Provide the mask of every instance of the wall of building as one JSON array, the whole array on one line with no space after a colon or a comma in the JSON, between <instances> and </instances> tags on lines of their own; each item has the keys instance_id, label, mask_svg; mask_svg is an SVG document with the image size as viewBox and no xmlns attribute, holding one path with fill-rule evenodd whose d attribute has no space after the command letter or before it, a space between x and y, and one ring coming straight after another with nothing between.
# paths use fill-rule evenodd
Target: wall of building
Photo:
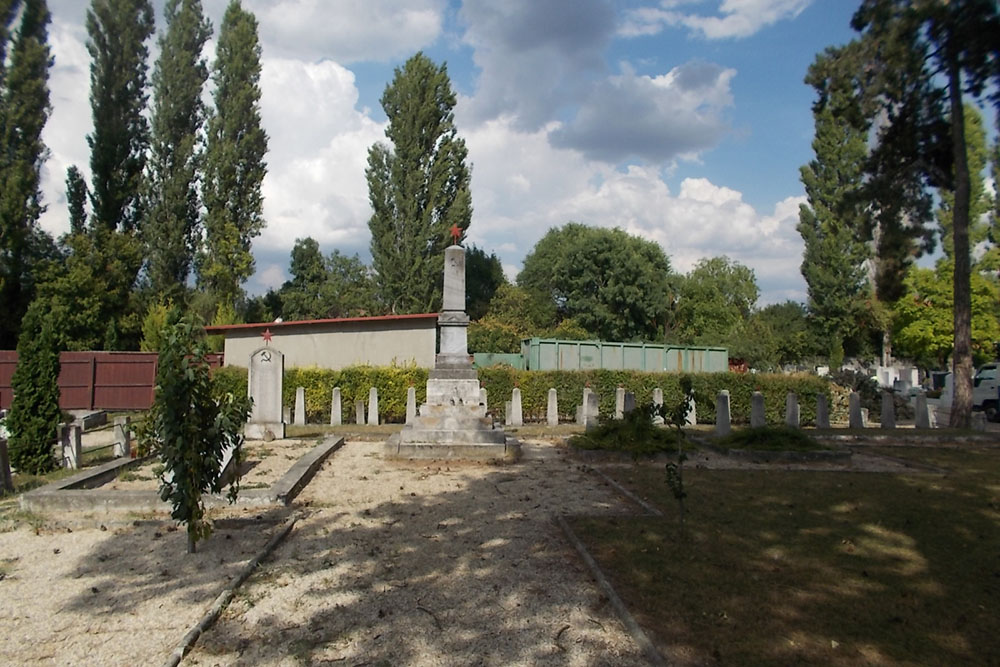
<instances>
[{"instance_id":1,"label":"wall of building","mask_svg":"<svg viewBox=\"0 0 1000 667\"><path fill-rule=\"evenodd\" d=\"M233 328L220 332L225 334L225 365L247 367L252 353L266 344L262 335L266 327L272 338L268 344L285 354L285 368L314 366L335 369L364 364L379 366L414 364L419 367L433 368L436 346L436 318L385 319L300 323L286 323Z\"/></svg>"}]
</instances>

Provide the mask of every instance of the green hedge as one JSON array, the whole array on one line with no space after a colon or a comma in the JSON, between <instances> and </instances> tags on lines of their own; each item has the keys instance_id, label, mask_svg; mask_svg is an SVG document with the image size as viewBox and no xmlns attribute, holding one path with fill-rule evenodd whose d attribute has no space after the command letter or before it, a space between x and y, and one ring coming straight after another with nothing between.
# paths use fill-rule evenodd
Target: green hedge
<instances>
[{"instance_id":1,"label":"green hedge","mask_svg":"<svg viewBox=\"0 0 1000 667\"><path fill-rule=\"evenodd\" d=\"M601 415L613 415L616 388L620 386L635 393L637 404L650 403L654 387L661 388L667 405L680 400L679 373L649 373L634 371L595 370L583 371L523 371L504 366L478 369L479 379L488 392L489 411L499 419L504 418L504 405L516 385L521 389L523 417L527 421L544 421L546 417L548 390L556 387L561 421L572 421L586 385L599 395ZM283 406L293 407L296 387L303 386L305 390L307 421L314 423L329 423L332 388L340 386L342 395L342 418L345 423L354 422L354 400L367 401L370 386L378 387L380 419L384 422L401 422L405 420L406 389L415 386L418 406L425 400L428 370L415 367L387 367L357 366L338 370L314 368L286 368L283 386ZM795 392L799 398L801 424L815 422L816 395L824 392L830 401L830 385L826 380L810 375L702 373L692 375L699 423L715 423L715 396L723 389L729 389L733 424L749 424L751 394L756 390L764 392L767 422L776 425L784 423L785 397L788 392ZM215 384L225 391L246 392L247 372L245 368L227 367L214 372Z\"/></svg>"}]
</instances>

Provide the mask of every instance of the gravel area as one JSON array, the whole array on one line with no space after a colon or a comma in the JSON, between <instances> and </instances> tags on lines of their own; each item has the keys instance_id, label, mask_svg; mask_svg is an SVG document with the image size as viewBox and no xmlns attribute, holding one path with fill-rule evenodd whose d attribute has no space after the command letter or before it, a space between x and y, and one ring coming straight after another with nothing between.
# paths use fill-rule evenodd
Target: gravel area
<instances>
[{"instance_id":1,"label":"gravel area","mask_svg":"<svg viewBox=\"0 0 1000 667\"><path fill-rule=\"evenodd\" d=\"M396 665L638 665L646 662L552 519L556 513L620 514L636 512L597 477L555 452L508 467L449 464L408 464L382 460L378 443L350 442L329 460L299 498L310 512L266 565L243 586L235 600L212 629L202 637L184 665L297 665L301 664Z\"/></svg>"},{"instance_id":2,"label":"gravel area","mask_svg":"<svg viewBox=\"0 0 1000 667\"><path fill-rule=\"evenodd\" d=\"M350 442L328 459L295 503L305 513L285 542L239 590L234 601L183 662L188 665L638 665L645 660L553 520L556 514L634 514L640 511L564 450L543 441L526 441L524 462L509 466L393 462L382 459L381 443ZM27 516L19 529L0 534L0 654L5 664L110 665L160 664L241 567L261 549L290 509L258 512L230 508L215 514L216 532L192 556L185 553L185 534L160 517L67 517L64 523ZM856 453L850 465L745 463L702 451L689 458L689 466L711 468L827 469L895 472L914 471L905 462ZM313 442L267 443L269 458L289 464ZM609 470L628 464L604 463Z\"/></svg>"}]
</instances>

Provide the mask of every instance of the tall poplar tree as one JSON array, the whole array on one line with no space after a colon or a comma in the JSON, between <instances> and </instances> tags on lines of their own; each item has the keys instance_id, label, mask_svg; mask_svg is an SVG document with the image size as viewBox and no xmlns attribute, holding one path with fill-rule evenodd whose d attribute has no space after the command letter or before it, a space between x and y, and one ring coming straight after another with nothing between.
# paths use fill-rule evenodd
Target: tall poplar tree
<instances>
[{"instance_id":1,"label":"tall poplar tree","mask_svg":"<svg viewBox=\"0 0 1000 667\"><path fill-rule=\"evenodd\" d=\"M259 235L265 224L261 187L267 168L265 160L268 138L261 125L260 104L261 47L259 43L257 22L253 14L244 10L238 0L232 0L226 10L220 30L213 72L215 109L208 122L203 196L206 208L204 249L197 257L198 283L213 295L219 306L234 307L243 294L242 284L254 273L254 260L251 250L252 239Z\"/></svg>"},{"instance_id":2,"label":"tall poplar tree","mask_svg":"<svg viewBox=\"0 0 1000 667\"><path fill-rule=\"evenodd\" d=\"M74 164L67 168L66 189L66 194L70 218L70 234L81 234L85 232L87 219L86 202L88 195L87 185L81 173Z\"/></svg>"},{"instance_id":3,"label":"tall poplar tree","mask_svg":"<svg viewBox=\"0 0 1000 667\"><path fill-rule=\"evenodd\" d=\"M987 87L1000 85L1000 11L995 0L864 0L851 22L867 49L861 95L878 107L882 119L868 172L871 195L876 214L884 224L881 231L890 241L908 229L921 228L930 218L933 188L941 188L953 192L952 227L954 266L954 344L953 367L955 393L950 425L967 428L971 422L972 384L970 253L969 233L971 188L966 146L964 108L966 97L981 97Z\"/></svg>"},{"instance_id":4,"label":"tall poplar tree","mask_svg":"<svg viewBox=\"0 0 1000 667\"><path fill-rule=\"evenodd\" d=\"M445 65L437 66L422 53L417 53L400 68L396 68L393 80L385 89L380 101L389 121L385 134L392 146L378 143L370 147L366 175L373 214L369 222L372 255L379 295L388 309L397 313L430 312L441 307L443 251L451 242L450 228L457 227L462 238L471 221L470 169L466 166L467 148L455 129L453 109L456 103Z\"/></svg>"},{"instance_id":5,"label":"tall poplar tree","mask_svg":"<svg viewBox=\"0 0 1000 667\"><path fill-rule=\"evenodd\" d=\"M90 97L94 130L87 138L91 151L92 188L91 193L93 227L109 231L131 232L136 229L142 215L140 194L146 153L149 143L148 123L143 114L147 100L147 41L154 31L154 16L149 0L93 0L86 18L88 37L87 48L92 60L90 71L91 86Z\"/></svg>"},{"instance_id":6,"label":"tall poplar tree","mask_svg":"<svg viewBox=\"0 0 1000 667\"><path fill-rule=\"evenodd\" d=\"M42 139L42 131L51 111L47 81L52 61L48 44L48 27L50 16L45 0L26 0L19 2L9 0L0 4L0 113L0 314L0 349L12 349L17 342L21 319L34 295L37 263L51 241L37 224L43 210L40 188L41 170L49 153ZM10 34L9 28L19 11L20 20L17 30Z\"/></svg>"},{"instance_id":7,"label":"tall poplar tree","mask_svg":"<svg viewBox=\"0 0 1000 667\"><path fill-rule=\"evenodd\" d=\"M147 271L153 293L164 300L180 301L184 294L200 232L200 202L198 180L200 159L199 137L205 114L201 93L209 72L201 55L203 46L211 35L211 25L204 17L200 0L168 0L164 12L167 28L158 41L161 52L152 76L153 102L147 203L148 211L142 229L147 252Z\"/></svg>"},{"instance_id":8,"label":"tall poplar tree","mask_svg":"<svg viewBox=\"0 0 1000 667\"><path fill-rule=\"evenodd\" d=\"M808 307L813 320L822 334L833 363L839 365L844 355L844 343L856 333L865 295L866 272L864 264L872 255L866 243L866 215L859 198L867 155L867 137L870 124L859 107L853 92L854 60L853 45L821 54L810 68L805 81L816 89L818 98L813 107L815 136L812 145L816 158L800 170L808 201L800 207L800 220L797 228L805 244L801 272L808 286Z\"/></svg>"}]
</instances>

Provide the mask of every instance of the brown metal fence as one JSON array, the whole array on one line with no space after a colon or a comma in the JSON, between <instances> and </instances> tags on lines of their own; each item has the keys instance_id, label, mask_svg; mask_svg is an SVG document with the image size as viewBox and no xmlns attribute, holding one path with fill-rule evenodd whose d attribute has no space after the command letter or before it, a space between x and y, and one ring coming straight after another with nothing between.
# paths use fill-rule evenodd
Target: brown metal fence
<instances>
[{"instance_id":1,"label":"brown metal fence","mask_svg":"<svg viewBox=\"0 0 1000 667\"><path fill-rule=\"evenodd\" d=\"M60 352L61 368L58 383L60 390L60 408L64 410L84 409L125 410L138 410L147 409L152 405L158 359L158 354L154 352L85 352ZM0 351L0 408L10 408L13 396L11 382L17 363L17 351ZM222 366L223 354L209 355L209 362L213 369Z\"/></svg>"}]
</instances>

